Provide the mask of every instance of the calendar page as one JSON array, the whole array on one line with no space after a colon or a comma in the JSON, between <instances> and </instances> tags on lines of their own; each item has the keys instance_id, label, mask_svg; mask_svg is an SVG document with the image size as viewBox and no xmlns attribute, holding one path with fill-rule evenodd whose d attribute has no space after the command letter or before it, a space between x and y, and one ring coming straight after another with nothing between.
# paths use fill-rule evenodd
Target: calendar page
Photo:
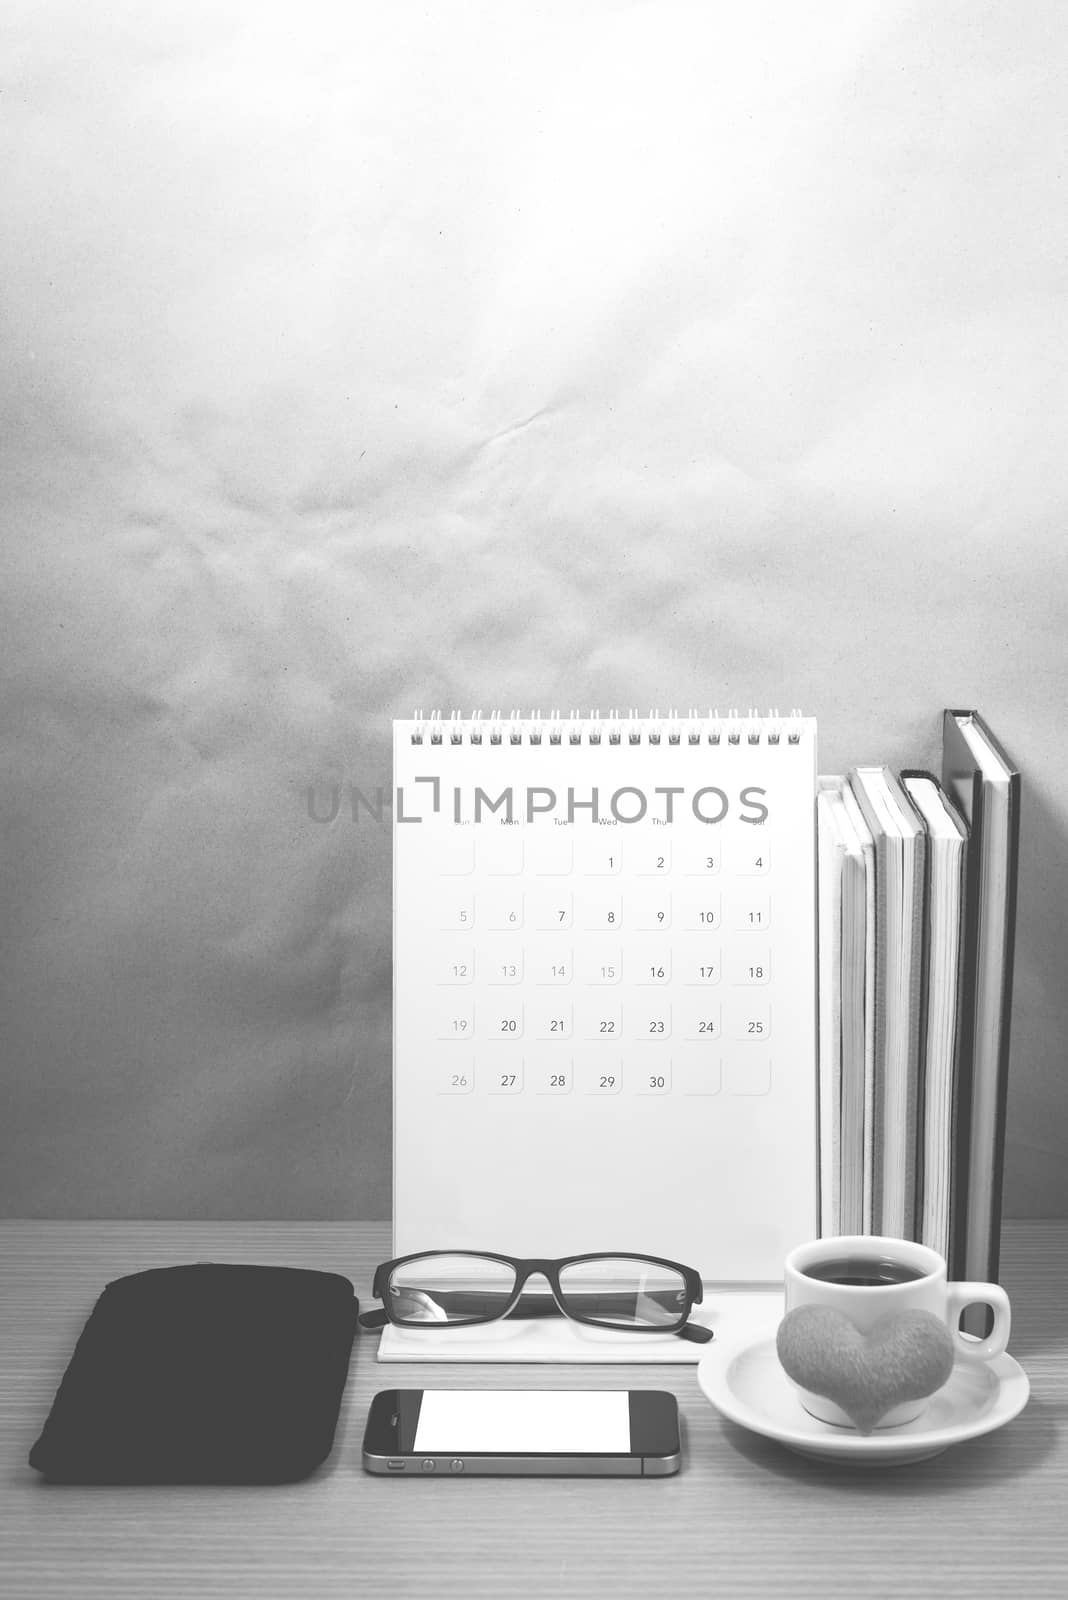
<instances>
[{"instance_id":1,"label":"calendar page","mask_svg":"<svg viewBox=\"0 0 1068 1600\"><path fill-rule=\"evenodd\" d=\"M776 1281L788 1249L817 1232L815 864L816 725L808 718L552 717L546 719L433 717L397 722L394 733L394 1253L476 1247L530 1257L625 1249L684 1261L712 1283Z\"/></svg>"}]
</instances>

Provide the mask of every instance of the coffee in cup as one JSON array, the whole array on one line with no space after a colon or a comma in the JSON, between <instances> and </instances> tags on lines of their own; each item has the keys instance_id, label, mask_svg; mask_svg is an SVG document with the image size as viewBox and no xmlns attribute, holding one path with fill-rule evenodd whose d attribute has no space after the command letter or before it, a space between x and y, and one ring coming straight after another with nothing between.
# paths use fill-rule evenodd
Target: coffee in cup
<instances>
[{"instance_id":1,"label":"coffee in cup","mask_svg":"<svg viewBox=\"0 0 1068 1600\"><path fill-rule=\"evenodd\" d=\"M803 1306L820 1306L836 1311L848 1318L862 1335L868 1336L882 1319L902 1312L925 1311L934 1314L948 1329L957 1359L972 1362L988 1361L1006 1350L1011 1324L1010 1304L1005 1291L995 1284L974 1282L948 1282L945 1259L928 1246L892 1237L855 1235L823 1238L799 1246L790 1253L785 1264L785 1310L789 1312ZM976 1303L988 1306L993 1314L993 1329L987 1338L978 1341L963 1334L958 1323L965 1308ZM815 1418L850 1427L853 1420L829 1399L798 1386L802 1404ZM879 1428L898 1426L922 1414L926 1398L893 1407L880 1419Z\"/></svg>"}]
</instances>

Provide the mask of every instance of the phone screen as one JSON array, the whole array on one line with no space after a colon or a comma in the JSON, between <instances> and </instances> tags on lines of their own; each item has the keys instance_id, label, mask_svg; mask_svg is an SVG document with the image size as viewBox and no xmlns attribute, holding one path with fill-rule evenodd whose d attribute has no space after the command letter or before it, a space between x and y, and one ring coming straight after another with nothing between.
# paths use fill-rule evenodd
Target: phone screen
<instances>
[{"instance_id":1,"label":"phone screen","mask_svg":"<svg viewBox=\"0 0 1068 1600\"><path fill-rule=\"evenodd\" d=\"M630 1414L627 1391L535 1391L527 1390L445 1391L425 1390L422 1399L410 1449L427 1455L456 1453L509 1454L583 1452L626 1455L631 1449Z\"/></svg>"}]
</instances>

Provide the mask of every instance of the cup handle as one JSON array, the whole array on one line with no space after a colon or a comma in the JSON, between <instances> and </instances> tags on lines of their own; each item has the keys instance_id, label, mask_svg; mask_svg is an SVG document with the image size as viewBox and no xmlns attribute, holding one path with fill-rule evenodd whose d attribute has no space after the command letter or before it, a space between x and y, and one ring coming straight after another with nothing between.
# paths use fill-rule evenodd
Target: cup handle
<instances>
[{"instance_id":1,"label":"cup handle","mask_svg":"<svg viewBox=\"0 0 1068 1600\"><path fill-rule=\"evenodd\" d=\"M980 1282L955 1282L947 1285L947 1316L958 1354L969 1360L982 1362L993 1358L1006 1351L1011 1325L1011 1311L1008 1296L998 1285ZM959 1319L965 1308L975 1303L988 1305L994 1315L994 1327L989 1336L981 1341L966 1337L960 1330Z\"/></svg>"}]
</instances>

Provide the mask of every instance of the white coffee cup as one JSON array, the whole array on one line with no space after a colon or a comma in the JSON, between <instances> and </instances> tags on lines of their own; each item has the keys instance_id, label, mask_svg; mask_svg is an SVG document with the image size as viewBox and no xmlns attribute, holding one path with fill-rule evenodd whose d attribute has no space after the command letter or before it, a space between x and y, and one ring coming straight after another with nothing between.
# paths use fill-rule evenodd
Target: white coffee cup
<instances>
[{"instance_id":1,"label":"white coffee cup","mask_svg":"<svg viewBox=\"0 0 1068 1600\"><path fill-rule=\"evenodd\" d=\"M947 1282L947 1263L936 1251L923 1245L892 1237L856 1235L826 1237L796 1247L785 1262L785 1311L808 1305L827 1307L842 1313L866 1336L883 1317L906 1311L926 1310L944 1321L954 1342L956 1357L969 1362L985 1362L1003 1353L1007 1346L1011 1323L1010 1303L1005 1291L995 1284L978 1282ZM986 1339L976 1340L961 1332L958 1321L965 1307L976 1303L988 1306L995 1317L992 1331ZM852 1427L851 1418L830 1400L797 1386L805 1409L820 1420ZM928 1402L920 1398L895 1407L880 1419L879 1429L899 1425L920 1415ZM846 1273L832 1272L841 1263L869 1265L870 1273L859 1272L854 1276L893 1278L895 1270L909 1276L898 1281L850 1282ZM822 1268L826 1276L813 1276L813 1270Z\"/></svg>"}]
</instances>

